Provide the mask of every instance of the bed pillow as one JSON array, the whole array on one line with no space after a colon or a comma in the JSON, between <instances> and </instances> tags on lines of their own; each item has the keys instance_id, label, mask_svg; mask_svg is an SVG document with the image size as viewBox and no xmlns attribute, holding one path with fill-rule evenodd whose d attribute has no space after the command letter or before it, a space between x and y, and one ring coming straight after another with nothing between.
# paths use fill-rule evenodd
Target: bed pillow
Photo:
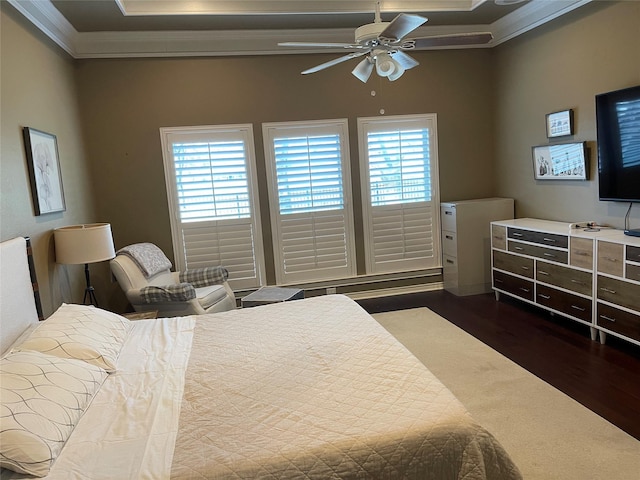
<instances>
[{"instance_id":1,"label":"bed pillow","mask_svg":"<svg viewBox=\"0 0 640 480\"><path fill-rule=\"evenodd\" d=\"M39 476L46 475L90 402L108 375L103 369L81 361L61 358L36 352L14 352L0 360L0 466L21 473Z\"/></svg>"},{"instance_id":2,"label":"bed pillow","mask_svg":"<svg viewBox=\"0 0 640 480\"><path fill-rule=\"evenodd\" d=\"M102 368L111 373L115 371L120 352L129 332L131 323L128 319L114 313L91 306L63 304L56 312L44 321L21 343L12 349L12 351L37 351L64 358L71 358L84 361Z\"/></svg>"}]
</instances>

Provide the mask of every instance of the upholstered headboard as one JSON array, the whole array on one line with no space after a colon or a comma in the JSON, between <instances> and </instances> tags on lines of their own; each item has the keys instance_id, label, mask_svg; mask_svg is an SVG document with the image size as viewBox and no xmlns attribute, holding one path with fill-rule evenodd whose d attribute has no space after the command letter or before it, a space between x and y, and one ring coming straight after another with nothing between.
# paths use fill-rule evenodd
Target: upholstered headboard
<instances>
[{"instance_id":1,"label":"upholstered headboard","mask_svg":"<svg viewBox=\"0 0 640 480\"><path fill-rule=\"evenodd\" d=\"M0 242L0 353L4 353L7 348L30 326L42 319L42 312L33 264L29 254L30 248L29 240L22 237Z\"/></svg>"}]
</instances>

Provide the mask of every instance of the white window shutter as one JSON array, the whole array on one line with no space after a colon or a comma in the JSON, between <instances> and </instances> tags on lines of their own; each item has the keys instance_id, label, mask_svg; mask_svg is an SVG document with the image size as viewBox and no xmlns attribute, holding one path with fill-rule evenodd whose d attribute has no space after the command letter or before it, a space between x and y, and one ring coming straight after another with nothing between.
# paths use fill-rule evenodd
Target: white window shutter
<instances>
[{"instance_id":1,"label":"white window shutter","mask_svg":"<svg viewBox=\"0 0 640 480\"><path fill-rule=\"evenodd\" d=\"M358 123L366 264L368 274L388 273L441 267L439 223L439 195L438 191L436 115L360 118Z\"/></svg>"},{"instance_id":2,"label":"white window shutter","mask_svg":"<svg viewBox=\"0 0 640 480\"><path fill-rule=\"evenodd\" d=\"M350 197L350 180L348 164L348 140L346 120L311 122L271 123L262 125L268 176L276 277L277 284L285 284L343 278L355 276L355 250L353 234L353 216L351 203L346 200Z\"/></svg>"},{"instance_id":3,"label":"white window shutter","mask_svg":"<svg viewBox=\"0 0 640 480\"><path fill-rule=\"evenodd\" d=\"M255 288L264 284L264 260L257 195L252 125L232 125L176 128L161 128L161 134L175 258L177 270L182 270L220 264L230 271L229 283L233 289Z\"/></svg>"}]
</instances>

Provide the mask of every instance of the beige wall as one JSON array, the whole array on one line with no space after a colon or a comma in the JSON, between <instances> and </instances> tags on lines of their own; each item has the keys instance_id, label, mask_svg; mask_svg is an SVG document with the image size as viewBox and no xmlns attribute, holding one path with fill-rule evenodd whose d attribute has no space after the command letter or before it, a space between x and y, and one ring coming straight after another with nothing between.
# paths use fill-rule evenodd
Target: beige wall
<instances>
[{"instance_id":1,"label":"beige wall","mask_svg":"<svg viewBox=\"0 0 640 480\"><path fill-rule=\"evenodd\" d=\"M262 122L341 118L349 118L352 178L359 178L356 117L376 116L382 108L386 115L437 112L438 120L441 196L443 200L464 199L490 195L494 188L492 124L493 83L492 52L486 49L442 52L422 52L414 55L422 64L394 83L374 75L366 85L349 74L355 64L344 64L314 75L300 76L302 70L328 60L336 55L298 55L227 58L90 60L79 61L78 74L89 156L99 179L95 188L100 216L113 224L116 247L139 241L154 241L171 256L172 248L159 131L159 127L218 124L252 123L256 142L260 194L263 224L269 222L261 126ZM359 189L354 188L359 253L363 250L360 214ZM273 281L273 269L267 263L268 280ZM272 242L267 236L265 246L268 253Z\"/></svg>"},{"instance_id":2,"label":"beige wall","mask_svg":"<svg viewBox=\"0 0 640 480\"><path fill-rule=\"evenodd\" d=\"M600 202L598 198L595 105L594 98L597 94L640 84L640 1L604 2L600 1L583 7L572 13L496 48L497 107L496 112L496 150L497 194L516 198L517 215L565 221L579 221L592 220L623 229L628 203ZM575 134L558 141L587 141L590 148L590 173L588 181L534 181L530 147L549 143L545 131L545 114L569 108L575 109ZM631 227L640 228L640 204L632 208Z\"/></svg>"},{"instance_id":3,"label":"beige wall","mask_svg":"<svg viewBox=\"0 0 640 480\"><path fill-rule=\"evenodd\" d=\"M84 278L81 267L55 265L52 230L60 226L93 221L93 200L81 137L82 133L73 63L67 55L34 32L33 26L3 1L0 15L1 77L0 185L1 189L0 216L0 241L20 236L31 236L44 313L48 315L63 302L80 302L84 288ZM24 125L57 135L64 192L66 200L66 212L35 216L32 200L22 134Z\"/></svg>"}]
</instances>

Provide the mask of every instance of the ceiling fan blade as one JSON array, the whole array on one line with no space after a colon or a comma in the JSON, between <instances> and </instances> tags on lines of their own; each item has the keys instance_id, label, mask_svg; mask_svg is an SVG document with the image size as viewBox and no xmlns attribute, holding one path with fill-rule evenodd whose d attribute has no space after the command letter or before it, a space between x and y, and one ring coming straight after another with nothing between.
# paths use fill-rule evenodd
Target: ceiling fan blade
<instances>
[{"instance_id":1,"label":"ceiling fan blade","mask_svg":"<svg viewBox=\"0 0 640 480\"><path fill-rule=\"evenodd\" d=\"M374 63L367 57L360 62L354 69L351 73L364 83L366 83L370 77L373 71L374 67Z\"/></svg>"},{"instance_id":2,"label":"ceiling fan blade","mask_svg":"<svg viewBox=\"0 0 640 480\"><path fill-rule=\"evenodd\" d=\"M412 58L412 57L401 51L396 51L391 54L392 58L405 70L407 70L419 65L419 62Z\"/></svg>"},{"instance_id":3,"label":"ceiling fan blade","mask_svg":"<svg viewBox=\"0 0 640 480\"><path fill-rule=\"evenodd\" d=\"M486 44L493 39L493 35L489 32L477 32L475 33L471 33L444 35L439 36L415 38L409 39L400 46L403 50L445 46L472 45Z\"/></svg>"},{"instance_id":4,"label":"ceiling fan blade","mask_svg":"<svg viewBox=\"0 0 640 480\"><path fill-rule=\"evenodd\" d=\"M367 48L366 46L355 44L339 43L323 42L325 43L305 42L282 42L277 44L278 46L293 47L320 47L337 48L354 49L358 49Z\"/></svg>"},{"instance_id":5,"label":"ceiling fan blade","mask_svg":"<svg viewBox=\"0 0 640 480\"><path fill-rule=\"evenodd\" d=\"M425 23L427 19L421 16L401 13L392 20L389 24L378 36L395 42L400 40L408 34Z\"/></svg>"},{"instance_id":6,"label":"ceiling fan blade","mask_svg":"<svg viewBox=\"0 0 640 480\"><path fill-rule=\"evenodd\" d=\"M337 58L301 72L303 74L307 74L314 73L327 68L349 60L355 58L359 57L368 53L368 50L363 52L356 52Z\"/></svg>"}]
</instances>

